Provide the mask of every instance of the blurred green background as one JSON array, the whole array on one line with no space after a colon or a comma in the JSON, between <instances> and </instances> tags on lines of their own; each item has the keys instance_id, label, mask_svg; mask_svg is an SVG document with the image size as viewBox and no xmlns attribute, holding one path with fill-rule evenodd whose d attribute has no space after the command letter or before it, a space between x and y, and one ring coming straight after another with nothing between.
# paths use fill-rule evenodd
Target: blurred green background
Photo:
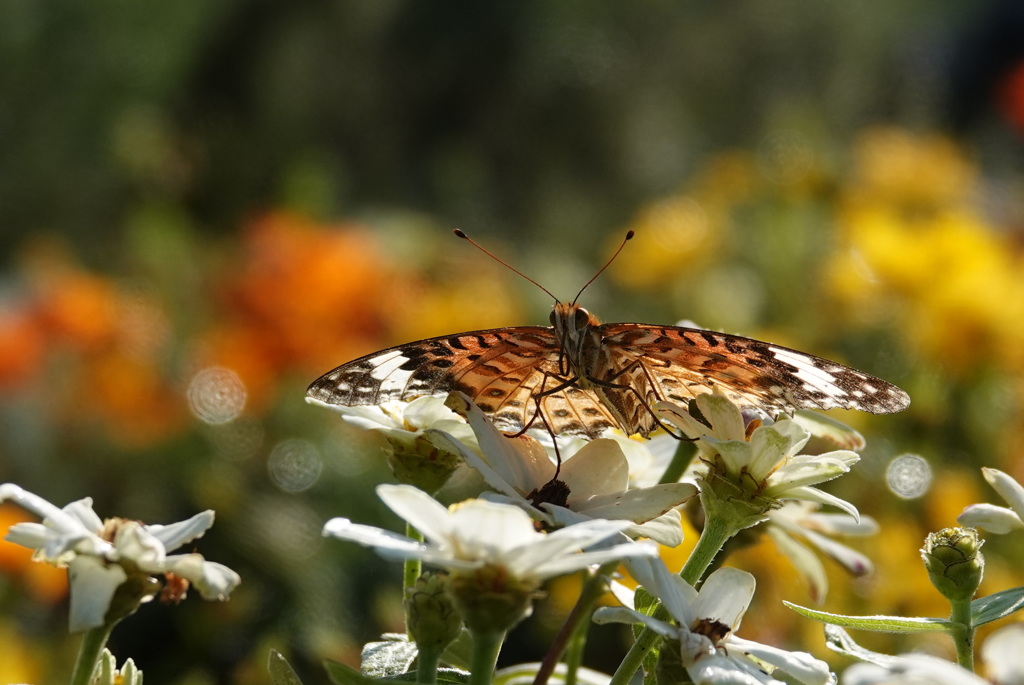
<instances>
[{"instance_id":1,"label":"blurred green background","mask_svg":"<svg viewBox=\"0 0 1024 685\"><path fill-rule=\"evenodd\" d=\"M111 645L119 658L134 657L151 684L263 683L268 648L284 651L309 683L327 682L318 664L326 657L357 665L360 644L401 626L398 568L355 546L321 541L320 526L331 515L398 527L373 496L372 485L390 479L375 443L302 401L306 384L335 365L384 346L462 330L545 322L550 302L545 295L450 235L459 226L564 299L573 297L631 227L639 236L581 300L603 319L669 324L684 319L842 360L907 388L914 404L899 416L838 415L868 437L863 462L831 489L881 521L882 534L856 544L879 565L874 576L851 583L837 574L824 607L835 612L938 614L945 610L928 591L916 554L926 532L953 524L964 504L997 498L981 484L979 465L995 466L1020 478L1024 425L1024 5L1018 2L649 2L327 2L318 0L148 3L5 0L0 7L0 475L60 505L90 495L99 514L164 523L216 508L217 524L195 548L241 573L244 583L226 604L148 605L115 632ZM65 680L78 640L68 636L63 578L0 542L0 680L39 683ZM805 586L769 546L758 546L733 562L759 573L760 590L742 635L823 655L820 627L796 620L778 600L808 603ZM507 649L506 661L539 659L568 594L557 588ZM1020 584L1021 545L993 539L985 591ZM892 493L890 461L903 454L922 455L932 471L911 497ZM611 669L625 634L608 627L595 640L594 667ZM921 643L868 640L876 648L906 649ZM26 515L3 506L0 530Z\"/></svg>"}]
</instances>

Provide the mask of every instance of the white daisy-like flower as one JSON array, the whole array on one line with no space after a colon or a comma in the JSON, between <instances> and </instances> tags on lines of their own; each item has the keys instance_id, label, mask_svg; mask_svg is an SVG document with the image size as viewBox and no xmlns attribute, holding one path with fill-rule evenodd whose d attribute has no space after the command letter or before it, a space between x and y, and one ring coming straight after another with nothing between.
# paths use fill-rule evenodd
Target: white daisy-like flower
<instances>
[{"instance_id":1,"label":"white daisy-like flower","mask_svg":"<svg viewBox=\"0 0 1024 685\"><path fill-rule=\"evenodd\" d=\"M308 403L327 408L341 415L346 422L364 429L382 433L391 442L410 446L426 430L431 428L448 432L460 440L475 446L474 434L464 419L446 406L443 397L431 395L417 398L411 401L390 401L370 406L349 406L330 404L311 397L305 397Z\"/></svg>"},{"instance_id":2,"label":"white daisy-like flower","mask_svg":"<svg viewBox=\"0 0 1024 685\"><path fill-rule=\"evenodd\" d=\"M104 625L116 590L130 579L160 575L166 576L175 599L180 599L189 583L195 586L205 599L224 600L240 582L239 576L226 566L207 561L197 553L170 555L166 553L202 536L213 523L215 513L210 509L184 521L168 525L144 525L137 521L116 518L101 520L93 510L91 498L84 498L60 508L12 483L0 484L0 502L10 500L43 519L41 523L26 522L12 525L5 540L36 550L33 559L68 568L70 584L70 628L74 632ZM160 587L139 598L139 603L150 600Z\"/></svg>"},{"instance_id":3,"label":"white daisy-like flower","mask_svg":"<svg viewBox=\"0 0 1024 685\"><path fill-rule=\"evenodd\" d=\"M467 417L480 447L480 456L452 436L440 431L428 431L427 436L436 445L461 454L466 463L479 471L489 486L499 493L499 497L485 497L514 504L526 510L535 518L552 527L563 526L591 519L620 519L632 523L623 530L631 537L648 537L664 545L674 547L682 542L681 516L676 508L698 493L694 483L672 483L629 489L630 465L618 441L606 438L589 441L572 454L564 451L561 465L558 469L541 443L529 436L510 438L495 428L490 419L462 393L453 393L447 402Z\"/></svg>"},{"instance_id":4,"label":"white daisy-like flower","mask_svg":"<svg viewBox=\"0 0 1024 685\"><path fill-rule=\"evenodd\" d=\"M529 515L519 507L477 499L471 500L446 508L422 491L408 485L383 484L376 491L384 503L423 535L423 542L375 527L355 523L343 518L332 519L325 524L323 534L374 548L382 556L400 559L414 558L449 571L452 576L452 594L470 630L506 630L528 614L534 595L544 580L619 559L657 556L658 547L652 542L628 542L604 547L598 550L583 551L618 535L630 524L625 521L589 520L546 533L538 531Z\"/></svg>"},{"instance_id":5,"label":"white daisy-like flower","mask_svg":"<svg viewBox=\"0 0 1024 685\"><path fill-rule=\"evenodd\" d=\"M457 453L440 449L426 438L425 432L431 429L445 431L474 451L478 450L475 435L465 419L447 407L442 396L423 396L410 401L389 401L379 405L367 406L348 406L329 404L311 397L305 398L308 403L328 408L341 415L345 422L381 436L386 442L387 463L398 480L434 493L443 487L462 497L476 495L484 487L475 471L462 462Z\"/></svg>"},{"instance_id":6,"label":"white daisy-like flower","mask_svg":"<svg viewBox=\"0 0 1024 685\"><path fill-rule=\"evenodd\" d=\"M518 507L479 499L471 500L446 508L424 492L407 485L384 484L377 487L377 494L385 504L424 535L424 542L378 528L355 523L343 518L330 519L324 526L323 535L352 541L373 548L383 556L401 559L415 558L453 572L471 571L487 566L500 566L513 578L539 586L544 580L616 559L658 555L654 544L628 542L597 551L579 552L619 533L629 525L626 521L591 520L546 533L537 530L532 519Z\"/></svg>"},{"instance_id":7,"label":"white daisy-like flower","mask_svg":"<svg viewBox=\"0 0 1024 685\"><path fill-rule=\"evenodd\" d=\"M706 422L700 421L683 408L665 402L654 405L661 416L697 442L702 460L706 465L701 482L702 499L708 512L718 511L706 496L720 489L719 503L742 505L744 510L734 514L744 527L764 519L765 514L788 500L801 500L836 507L859 519L857 510L852 504L813 486L847 473L860 456L847 449L812 455L799 453L812 435L800 422L787 418L771 423L757 419L747 424L738 408L718 391L711 394L703 394L693 400Z\"/></svg>"},{"instance_id":8,"label":"white daisy-like flower","mask_svg":"<svg viewBox=\"0 0 1024 685\"><path fill-rule=\"evenodd\" d=\"M1017 530L1024 529L1024 486L1002 471L991 468L983 467L982 472L986 480L1007 503L1009 508L985 503L969 505L957 519L960 525L983 529L994 534L1004 534Z\"/></svg>"},{"instance_id":9,"label":"white daisy-like flower","mask_svg":"<svg viewBox=\"0 0 1024 685\"><path fill-rule=\"evenodd\" d=\"M658 599L676 623L669 623L633 610L631 596L618 587L616 594L627 607L602 607L595 612L594 620L599 623L641 623L662 636L679 643L681 662L691 680L699 685L724 682L751 685L761 684L778 685L783 683L764 671L765 666L786 674L789 680L810 685L824 685L835 681L826 663L804 652L792 652L740 638L735 634L753 596L755 585L754 577L747 572L728 567L722 568L709 575L698 591L667 569L661 560L638 559L627 562L627 567L644 588Z\"/></svg>"},{"instance_id":10,"label":"white daisy-like flower","mask_svg":"<svg viewBox=\"0 0 1024 685\"><path fill-rule=\"evenodd\" d=\"M866 516L857 518L845 513L821 513L819 504L803 501L786 501L780 508L767 512L768 519L765 531L775 543L779 550L791 561L808 583L811 596L815 601L821 602L827 593L828 583L825 569L814 550L836 561L851 575L859 577L873 572L873 564L865 555L833 539L832 536L866 536L876 534L880 528L875 520Z\"/></svg>"}]
</instances>

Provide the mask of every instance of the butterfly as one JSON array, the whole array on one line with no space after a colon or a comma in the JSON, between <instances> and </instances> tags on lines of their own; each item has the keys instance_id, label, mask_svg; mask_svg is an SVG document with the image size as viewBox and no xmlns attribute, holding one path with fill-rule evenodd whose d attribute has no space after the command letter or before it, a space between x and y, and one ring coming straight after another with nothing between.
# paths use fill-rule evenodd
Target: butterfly
<instances>
[{"instance_id":1,"label":"butterfly","mask_svg":"<svg viewBox=\"0 0 1024 685\"><path fill-rule=\"evenodd\" d=\"M310 384L306 395L320 403L349 406L370 405L456 391L464 392L503 431L516 433L540 426L552 434L581 434L593 439L610 427L646 437L661 425L652 408L659 400L683 403L717 389L736 404L774 414L801 409L855 409L877 414L899 412L908 406L911 398L899 387L845 365L785 347L740 336L694 328L626 323L601 323L582 306L556 301L550 317L551 327L531 326L496 328L435 337L385 349L341 365Z\"/></svg>"}]
</instances>

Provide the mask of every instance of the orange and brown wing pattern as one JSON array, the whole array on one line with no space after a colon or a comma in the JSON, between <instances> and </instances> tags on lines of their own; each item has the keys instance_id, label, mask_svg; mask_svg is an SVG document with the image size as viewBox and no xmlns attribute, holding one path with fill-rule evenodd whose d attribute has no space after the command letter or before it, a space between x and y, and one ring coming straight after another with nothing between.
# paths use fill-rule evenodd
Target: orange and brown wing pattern
<instances>
[{"instance_id":1,"label":"orange and brown wing pattern","mask_svg":"<svg viewBox=\"0 0 1024 685\"><path fill-rule=\"evenodd\" d=\"M601 325L602 345L616 361L614 367L627 370L617 382L636 388L649 406L659 399L683 402L718 388L735 403L768 411L844 408L876 413L900 412L909 405L910 399L904 391L892 384L847 366L788 348L744 337L691 328L616 323Z\"/></svg>"},{"instance_id":2,"label":"orange and brown wing pattern","mask_svg":"<svg viewBox=\"0 0 1024 685\"><path fill-rule=\"evenodd\" d=\"M422 396L463 391L504 431L517 431L528 425L543 426L535 417L539 397L549 426L554 433L583 433L593 437L616 422L594 394L575 387L544 395L567 380L559 377L559 347L551 329L543 327L518 327L476 331L428 339L383 350L342 365L313 382L307 391L309 397L328 404L351 406L380 404L390 400L407 400Z\"/></svg>"}]
</instances>

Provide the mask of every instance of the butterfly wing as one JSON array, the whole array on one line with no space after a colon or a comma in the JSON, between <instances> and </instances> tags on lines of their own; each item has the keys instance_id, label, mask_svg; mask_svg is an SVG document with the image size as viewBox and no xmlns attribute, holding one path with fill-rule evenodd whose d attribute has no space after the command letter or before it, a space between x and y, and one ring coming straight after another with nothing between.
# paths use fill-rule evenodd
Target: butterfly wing
<instances>
[{"instance_id":1,"label":"butterfly wing","mask_svg":"<svg viewBox=\"0 0 1024 685\"><path fill-rule=\"evenodd\" d=\"M328 404L351 406L380 404L390 400L408 400L420 396L462 391L486 413L490 415L501 430L515 432L535 421L537 396L560 385L558 343L551 329L543 327L517 327L475 331L423 340L382 350L340 366L313 382L306 391L309 397ZM547 421L554 433L582 433L594 437L615 421L595 395L575 387L569 388L545 395L541 401ZM537 420L533 425L539 429L544 425Z\"/></svg>"},{"instance_id":2,"label":"butterfly wing","mask_svg":"<svg viewBox=\"0 0 1024 685\"><path fill-rule=\"evenodd\" d=\"M690 328L618 323L601 325L602 345L615 360L613 367L621 371L614 381L637 389L648 406L659 400L683 402L718 388L735 403L772 412L800 409L829 409L838 407L876 413L899 412L909 406L910 398L903 390L887 382L847 366L788 348L744 337ZM648 412L635 418L639 431L649 430L654 418ZM609 399L614 402L616 393L623 395L622 391L611 391Z\"/></svg>"}]
</instances>

